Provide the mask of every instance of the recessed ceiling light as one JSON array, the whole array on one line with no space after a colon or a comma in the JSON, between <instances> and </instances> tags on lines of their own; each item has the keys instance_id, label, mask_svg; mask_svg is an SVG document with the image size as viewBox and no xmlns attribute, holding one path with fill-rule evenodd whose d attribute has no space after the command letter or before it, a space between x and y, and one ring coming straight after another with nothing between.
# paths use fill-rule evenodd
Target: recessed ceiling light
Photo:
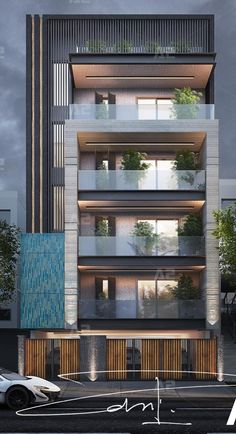
<instances>
[{"instance_id":1,"label":"recessed ceiling light","mask_svg":"<svg viewBox=\"0 0 236 434\"><path fill-rule=\"evenodd\" d=\"M147 206L141 206L135 207L131 205L126 205L128 206L86 206L86 209L93 210L100 210L98 209L105 210L130 210L128 209L137 210L163 210L182 210L180 211L186 210L190 210L194 209L194 206Z\"/></svg>"},{"instance_id":2,"label":"recessed ceiling light","mask_svg":"<svg viewBox=\"0 0 236 434\"><path fill-rule=\"evenodd\" d=\"M140 80L192 80L196 77L194 76L91 76L87 75L85 79L92 80Z\"/></svg>"},{"instance_id":3,"label":"recessed ceiling light","mask_svg":"<svg viewBox=\"0 0 236 434\"><path fill-rule=\"evenodd\" d=\"M195 144L196 143L184 142L186 143L170 142L166 143L160 142L161 143L155 142L157 143L151 142L111 142L107 143L99 142L87 142L86 145L89 146L194 146Z\"/></svg>"}]
</instances>

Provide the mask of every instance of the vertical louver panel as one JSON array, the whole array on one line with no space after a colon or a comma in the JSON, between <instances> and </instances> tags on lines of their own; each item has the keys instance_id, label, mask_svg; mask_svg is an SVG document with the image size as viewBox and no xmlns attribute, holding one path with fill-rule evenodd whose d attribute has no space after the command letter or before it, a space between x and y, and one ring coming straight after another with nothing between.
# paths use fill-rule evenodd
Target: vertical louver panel
<instances>
[{"instance_id":1,"label":"vertical louver panel","mask_svg":"<svg viewBox=\"0 0 236 434\"><path fill-rule=\"evenodd\" d=\"M34 376L38 376L46 379L46 358L47 340L41 339L25 339L25 375Z\"/></svg>"},{"instance_id":2,"label":"vertical louver panel","mask_svg":"<svg viewBox=\"0 0 236 434\"><path fill-rule=\"evenodd\" d=\"M79 339L61 339L60 350L60 374L75 374L68 377L70 379L79 379L80 362L79 347L80 342Z\"/></svg>"},{"instance_id":3,"label":"vertical louver panel","mask_svg":"<svg viewBox=\"0 0 236 434\"><path fill-rule=\"evenodd\" d=\"M107 342L107 379L114 380L123 380L127 378L126 363L127 358L126 339L108 339Z\"/></svg>"},{"instance_id":4,"label":"vertical louver panel","mask_svg":"<svg viewBox=\"0 0 236 434\"><path fill-rule=\"evenodd\" d=\"M142 339L141 354L141 379L144 380L153 380L157 377L161 377L161 373L159 372L160 368L160 340L156 339Z\"/></svg>"},{"instance_id":5,"label":"vertical louver panel","mask_svg":"<svg viewBox=\"0 0 236 434\"><path fill-rule=\"evenodd\" d=\"M216 339L206 340L208 339L200 339L193 341L195 358L195 365L194 369L196 372L196 379L203 380L211 379L212 380L216 378L217 366L217 343Z\"/></svg>"}]
</instances>

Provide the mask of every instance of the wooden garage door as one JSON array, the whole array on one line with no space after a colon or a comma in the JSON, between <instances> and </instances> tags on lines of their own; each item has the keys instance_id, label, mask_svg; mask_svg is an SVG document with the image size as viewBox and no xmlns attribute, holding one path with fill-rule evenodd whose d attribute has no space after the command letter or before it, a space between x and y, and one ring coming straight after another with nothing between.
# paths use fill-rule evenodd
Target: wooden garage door
<instances>
[{"instance_id":1,"label":"wooden garage door","mask_svg":"<svg viewBox=\"0 0 236 434\"><path fill-rule=\"evenodd\" d=\"M126 339L108 339L107 342L107 379L114 380L123 380L127 378L127 372L126 368L127 358ZM113 371L115 372L108 372Z\"/></svg>"},{"instance_id":2,"label":"wooden garage door","mask_svg":"<svg viewBox=\"0 0 236 434\"><path fill-rule=\"evenodd\" d=\"M47 340L43 339L25 339L25 375L34 376L38 376L46 379L46 358Z\"/></svg>"},{"instance_id":3,"label":"wooden garage door","mask_svg":"<svg viewBox=\"0 0 236 434\"><path fill-rule=\"evenodd\" d=\"M193 342L193 353L195 360L195 364L194 369L197 373L196 374L196 379L206 380L209 379L214 379L218 376L215 374L217 371L217 343L216 339L199 339L194 341Z\"/></svg>"},{"instance_id":4,"label":"wooden garage door","mask_svg":"<svg viewBox=\"0 0 236 434\"><path fill-rule=\"evenodd\" d=\"M60 374L77 373L79 372L80 368L79 341L79 339L61 339L60 346ZM70 376L67 378L74 379L79 379L79 374L74 375Z\"/></svg>"},{"instance_id":5,"label":"wooden garage door","mask_svg":"<svg viewBox=\"0 0 236 434\"><path fill-rule=\"evenodd\" d=\"M154 339L143 339L142 341L141 352L141 379L146 380L152 380L160 376L160 372L157 371L160 369L160 340Z\"/></svg>"}]
</instances>

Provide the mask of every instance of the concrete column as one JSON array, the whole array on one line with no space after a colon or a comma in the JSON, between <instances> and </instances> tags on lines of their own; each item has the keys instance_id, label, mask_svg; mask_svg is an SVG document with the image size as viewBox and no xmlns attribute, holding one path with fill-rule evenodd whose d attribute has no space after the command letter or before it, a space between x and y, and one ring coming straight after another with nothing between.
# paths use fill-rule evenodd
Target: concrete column
<instances>
[{"instance_id":1,"label":"concrete column","mask_svg":"<svg viewBox=\"0 0 236 434\"><path fill-rule=\"evenodd\" d=\"M25 373L25 336L23 335L19 335L17 336L18 340L18 372L20 375L24 375Z\"/></svg>"},{"instance_id":2,"label":"concrete column","mask_svg":"<svg viewBox=\"0 0 236 434\"><path fill-rule=\"evenodd\" d=\"M220 284L219 265L218 242L213 235L213 232L216 226L214 217L213 216L213 211L218 209L219 199L219 165L218 142L218 121L209 121L209 125L207 129L205 148L206 187L206 198L204 210L204 230L206 254L206 268L203 273L203 289L205 294L206 306L206 328L214 330L216 335L220 329Z\"/></svg>"},{"instance_id":3,"label":"concrete column","mask_svg":"<svg viewBox=\"0 0 236 434\"><path fill-rule=\"evenodd\" d=\"M86 380L97 381L95 380L104 381L106 378L106 373L98 373L98 371L106 371L106 336L101 336L93 335L95 336L80 336L80 371L89 373L81 376L81 380Z\"/></svg>"}]
</instances>

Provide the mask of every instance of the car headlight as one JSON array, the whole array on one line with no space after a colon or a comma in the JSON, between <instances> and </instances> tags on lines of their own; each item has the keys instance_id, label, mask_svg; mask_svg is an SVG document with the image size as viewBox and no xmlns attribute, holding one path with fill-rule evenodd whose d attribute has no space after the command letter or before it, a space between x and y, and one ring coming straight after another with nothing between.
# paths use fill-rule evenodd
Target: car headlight
<instances>
[{"instance_id":1,"label":"car headlight","mask_svg":"<svg viewBox=\"0 0 236 434\"><path fill-rule=\"evenodd\" d=\"M50 390L51 389L45 386L42 386L36 385L32 387L34 387L34 389L38 390L36 391L44 392L45 390L45 392Z\"/></svg>"}]
</instances>

